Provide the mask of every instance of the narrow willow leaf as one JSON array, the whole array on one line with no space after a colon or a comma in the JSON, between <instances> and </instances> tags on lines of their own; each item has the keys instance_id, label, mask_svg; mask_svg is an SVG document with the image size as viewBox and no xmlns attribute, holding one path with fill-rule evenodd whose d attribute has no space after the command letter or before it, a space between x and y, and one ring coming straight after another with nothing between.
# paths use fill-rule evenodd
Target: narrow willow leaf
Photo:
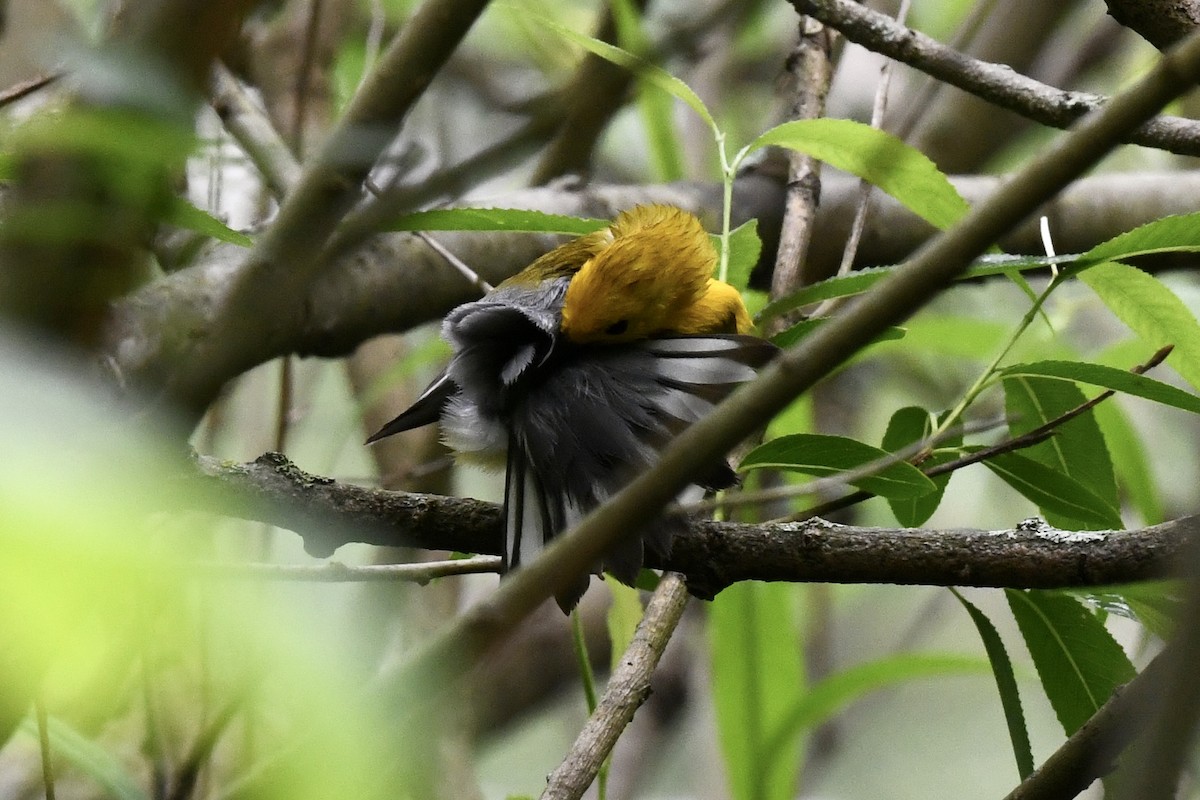
<instances>
[{"instance_id":1,"label":"narrow willow leaf","mask_svg":"<svg viewBox=\"0 0 1200 800\"><path fill-rule=\"evenodd\" d=\"M673 103L669 95L650 86L640 85L637 94L637 106L646 134L649 158L655 179L661 182L680 180L684 175L682 153L675 125ZM614 0L611 8L618 35L618 45L632 53L646 53L650 51L651 42L643 27L644 20L639 10L631 0Z\"/></svg>"},{"instance_id":2,"label":"narrow willow leaf","mask_svg":"<svg viewBox=\"0 0 1200 800\"><path fill-rule=\"evenodd\" d=\"M797 150L868 181L893 197L911 211L941 230L949 227L965 214L969 206L946 177L927 156L893 135L859 122L843 119L822 118L787 122L766 131L748 146L749 151L773 145Z\"/></svg>"},{"instance_id":3,"label":"narrow willow leaf","mask_svg":"<svg viewBox=\"0 0 1200 800\"><path fill-rule=\"evenodd\" d=\"M1111 508L1118 519L1120 506L1115 475L1108 448L1093 413L1089 410L1056 427L1051 438L1021 450L1022 455L1035 460L1055 471L1069 476L1088 488ZM1086 402L1086 397L1074 383L1036 376L1014 376L1003 379L1010 435L1017 437L1049 423ZM1047 521L1059 528L1071 530L1081 527L1089 527L1088 523L1047 511ZM1109 527L1093 522L1090 527Z\"/></svg>"},{"instance_id":4,"label":"narrow willow leaf","mask_svg":"<svg viewBox=\"0 0 1200 800\"><path fill-rule=\"evenodd\" d=\"M767 743L767 754L777 759L802 733L833 718L853 703L874 692L903 683L929 678L987 674L990 670L988 663L978 658L954 654L924 653L903 653L860 664L832 674L811 687L796 704L786 710L782 720Z\"/></svg>"},{"instance_id":5,"label":"narrow willow leaf","mask_svg":"<svg viewBox=\"0 0 1200 800\"><path fill-rule=\"evenodd\" d=\"M836 475L869 463L888 459L890 454L886 451L846 437L815 434L792 434L769 441L756 448L743 459L740 466L742 470L768 468L779 469L819 476ZM913 466L904 462L893 462L878 470L875 474L850 481L853 485L877 495L889 498L918 497L936 490L933 482Z\"/></svg>"},{"instance_id":6,"label":"narrow willow leaf","mask_svg":"<svg viewBox=\"0 0 1200 800\"><path fill-rule=\"evenodd\" d=\"M795 795L800 750L798 741L772 754L767 748L768 736L782 724L785 710L794 707L803 695L804 683L800 638L797 633L794 604L796 587L785 584L748 581L735 584L721 592L710 606L708 624L712 662L712 692L716 711L718 733L733 800L787 800Z\"/></svg>"},{"instance_id":7,"label":"narrow willow leaf","mask_svg":"<svg viewBox=\"0 0 1200 800\"><path fill-rule=\"evenodd\" d=\"M606 616L606 623L611 649L610 671L615 671L634 637L638 625L641 621L644 613L638 590L625 585L606 574L604 580L611 593L612 601Z\"/></svg>"},{"instance_id":8,"label":"narrow willow leaf","mask_svg":"<svg viewBox=\"0 0 1200 800\"><path fill-rule=\"evenodd\" d=\"M1123 408L1116 403L1102 403L1095 410L1095 415L1111 452L1119 484L1131 506L1136 510L1144 525L1156 525L1166 520L1161 492L1151 469L1151 465L1143 441Z\"/></svg>"},{"instance_id":9,"label":"narrow willow leaf","mask_svg":"<svg viewBox=\"0 0 1200 800\"><path fill-rule=\"evenodd\" d=\"M860 294L868 290L877 282L896 270L897 265L856 270L845 276L836 276L805 287L794 293L778 299L767 306L757 317L760 322L812 303ZM988 255L977 260L955 280L968 280L1042 269L1048 265L1068 263L1079 257L1074 255L1047 257Z\"/></svg>"},{"instance_id":10,"label":"narrow willow leaf","mask_svg":"<svg viewBox=\"0 0 1200 800\"><path fill-rule=\"evenodd\" d=\"M1019 775L1022 780L1034 771L1034 763L1030 740L1012 664L1005 647L994 625L986 615L956 590L951 588L952 593L968 613L980 636L992 668L1006 721Z\"/></svg>"},{"instance_id":11,"label":"narrow willow leaf","mask_svg":"<svg viewBox=\"0 0 1200 800\"><path fill-rule=\"evenodd\" d=\"M1194 388L1200 389L1200 323L1179 298L1161 281L1137 268L1113 261L1089 268L1080 274L1080 279L1090 287L1119 319L1154 348L1170 344L1175 348L1167 361Z\"/></svg>"},{"instance_id":12,"label":"narrow willow leaf","mask_svg":"<svg viewBox=\"0 0 1200 800\"><path fill-rule=\"evenodd\" d=\"M882 449L893 453L930 436L934 429L935 422L931 414L923 408L911 406L898 409L890 419L882 441ZM952 475L947 473L930 479L936 490L923 496L911 498L888 498L888 504L900 525L907 527L918 527L927 521L940 505L946 487ZM956 454L948 450L941 450L930 455L918 466L925 469L945 463L955 458ZM961 445L962 438L961 434L943 441L942 446L952 448Z\"/></svg>"},{"instance_id":13,"label":"narrow willow leaf","mask_svg":"<svg viewBox=\"0 0 1200 800\"><path fill-rule=\"evenodd\" d=\"M1099 244L1079 257L1081 265L1087 265L1121 260L1141 255L1170 252L1190 252L1200 250L1200 212L1183 215L1167 216L1138 227Z\"/></svg>"},{"instance_id":14,"label":"narrow willow leaf","mask_svg":"<svg viewBox=\"0 0 1200 800\"><path fill-rule=\"evenodd\" d=\"M456 208L420 211L404 215L390 224L387 229L393 231L503 231L584 235L607 227L611 222L606 220L579 218L524 209L474 208Z\"/></svg>"},{"instance_id":15,"label":"narrow willow leaf","mask_svg":"<svg viewBox=\"0 0 1200 800\"><path fill-rule=\"evenodd\" d=\"M984 464L1007 483L1032 502L1045 514L1056 514L1079 521L1097 529L1119 529L1124 526L1119 514L1101 498L1079 482L1032 459L1016 453L1008 453L986 460Z\"/></svg>"},{"instance_id":16,"label":"narrow willow leaf","mask_svg":"<svg viewBox=\"0 0 1200 800\"><path fill-rule=\"evenodd\" d=\"M120 800L149 800L149 796L140 788L139 781L125 769L124 765L105 748L81 734L64 721L52 717L48 721L48 733L53 754L67 761L96 783L108 796ZM21 730L36 739L38 735L36 724L31 717L21 723Z\"/></svg>"},{"instance_id":17,"label":"narrow willow leaf","mask_svg":"<svg viewBox=\"0 0 1200 800\"><path fill-rule=\"evenodd\" d=\"M1034 590L1024 591L1006 589L1005 594L1040 678L1044 690L1066 734L1070 736L1106 702L1116 688L1132 679L1136 673L1127 656L1098 618L1073 598L1061 593Z\"/></svg>"},{"instance_id":18,"label":"narrow willow leaf","mask_svg":"<svg viewBox=\"0 0 1200 800\"><path fill-rule=\"evenodd\" d=\"M1084 383L1129 394L1194 413L1200 413L1200 398L1170 385L1145 376L1103 365L1068 361L1042 361L1033 363L1012 365L1001 370L1001 376L1036 376Z\"/></svg>"},{"instance_id":19,"label":"narrow willow leaf","mask_svg":"<svg viewBox=\"0 0 1200 800\"><path fill-rule=\"evenodd\" d=\"M719 130L714 118L698 95L685 83L651 62L618 47L575 31L558 23L551 19L515 5L505 4L515 13L534 21L563 38L595 55L632 72L642 80L655 86L687 104L715 131Z\"/></svg>"},{"instance_id":20,"label":"narrow willow leaf","mask_svg":"<svg viewBox=\"0 0 1200 800\"><path fill-rule=\"evenodd\" d=\"M1101 590L1063 590L1104 612L1135 620L1164 641L1169 640L1175 631L1175 622L1181 613L1183 602L1183 595L1181 584L1173 579L1108 586Z\"/></svg>"},{"instance_id":21,"label":"narrow willow leaf","mask_svg":"<svg viewBox=\"0 0 1200 800\"><path fill-rule=\"evenodd\" d=\"M779 347L786 348L806 337L822 325L829 321L830 317L816 317L802 320L771 337L770 340ZM890 326L872 340L872 343L900 340L906 336L906 328Z\"/></svg>"},{"instance_id":22,"label":"narrow willow leaf","mask_svg":"<svg viewBox=\"0 0 1200 800\"><path fill-rule=\"evenodd\" d=\"M220 241L244 247L253 246L253 240L248 236L232 229L214 216L179 197L173 197L170 201L163 221L177 227L193 231Z\"/></svg>"}]
</instances>

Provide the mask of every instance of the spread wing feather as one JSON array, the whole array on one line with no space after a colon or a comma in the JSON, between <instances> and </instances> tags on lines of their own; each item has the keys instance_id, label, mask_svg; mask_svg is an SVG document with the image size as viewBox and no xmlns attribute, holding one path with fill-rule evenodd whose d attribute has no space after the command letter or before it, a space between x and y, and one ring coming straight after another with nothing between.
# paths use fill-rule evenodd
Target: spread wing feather
<instances>
[{"instance_id":1,"label":"spread wing feather","mask_svg":"<svg viewBox=\"0 0 1200 800\"><path fill-rule=\"evenodd\" d=\"M655 339L618 346L594 347L577 352L556 366L512 412L510 450L520 450L530 477L524 481L537 483L540 502L550 509L571 507L584 513L599 504L637 474L657 463L659 452L674 435L709 412L714 405L749 378L778 351L772 344L751 336L715 335ZM642 560L642 542L636 540L608 558L603 566L628 583L635 579ZM669 549L669 522L646 518L646 545L664 556ZM713 464L700 483L710 489L732 485L734 476L727 463ZM530 512L526 509L518 535L520 561L526 561L535 554L529 550ZM547 513L538 519L551 521L550 536L561 532L568 522L563 514ZM546 528L541 525L536 541L544 544ZM511 490L507 495L511 503L518 495ZM552 498L562 498L556 507Z\"/></svg>"}]
</instances>

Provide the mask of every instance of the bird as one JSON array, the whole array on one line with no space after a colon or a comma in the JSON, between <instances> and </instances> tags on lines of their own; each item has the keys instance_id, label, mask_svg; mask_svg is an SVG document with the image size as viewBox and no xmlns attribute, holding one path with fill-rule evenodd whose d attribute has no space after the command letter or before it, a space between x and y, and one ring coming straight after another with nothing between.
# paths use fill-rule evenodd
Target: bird
<instances>
[{"instance_id":1,"label":"bird","mask_svg":"<svg viewBox=\"0 0 1200 800\"><path fill-rule=\"evenodd\" d=\"M445 317L442 333L453 349L447 367L413 403L368 439L366 443L441 420L444 440L460 459L505 472L503 574L532 561L549 541L655 463L667 443L765 365L779 350L757 335L739 291L713 276L719 257L698 217L671 205L636 206L619 214L611 225L563 244L540 257L478 300L458 306ZM648 550L665 559L679 519L648 520L643 532L608 554L598 568L633 586ZM689 499L736 484L736 474L723 459L708 466L685 494ZM590 583L586 574L555 598L565 613L572 609Z\"/></svg>"}]
</instances>

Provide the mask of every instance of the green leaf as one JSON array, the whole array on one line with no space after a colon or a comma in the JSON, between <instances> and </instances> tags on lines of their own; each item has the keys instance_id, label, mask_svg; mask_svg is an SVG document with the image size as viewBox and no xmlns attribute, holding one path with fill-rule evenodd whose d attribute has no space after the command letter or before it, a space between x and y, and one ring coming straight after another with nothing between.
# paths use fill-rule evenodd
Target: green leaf
<instances>
[{"instance_id":1,"label":"green leaf","mask_svg":"<svg viewBox=\"0 0 1200 800\"><path fill-rule=\"evenodd\" d=\"M1104 402L1094 409L1096 420L1102 431L1111 453L1119 484L1125 491L1130 502L1147 526L1157 524L1165 519L1161 495L1140 437L1122 407L1116 403Z\"/></svg>"},{"instance_id":2,"label":"green leaf","mask_svg":"<svg viewBox=\"0 0 1200 800\"><path fill-rule=\"evenodd\" d=\"M1156 348L1170 343L1175 348L1167 360L1185 380L1195 388L1200 388L1200 325L1193 314L1175 294L1160 281L1139 269L1123 264L1108 262L1090 268L1080 274L1080 279L1090 287L1117 317L1142 338Z\"/></svg>"},{"instance_id":3,"label":"green leaf","mask_svg":"<svg viewBox=\"0 0 1200 800\"><path fill-rule=\"evenodd\" d=\"M1101 529L1119 529L1123 527L1119 514L1101 498L1079 482L1032 459L1016 453L1006 453L987 460L983 463L1007 483L1032 502L1045 514L1058 514Z\"/></svg>"},{"instance_id":4,"label":"green leaf","mask_svg":"<svg viewBox=\"0 0 1200 800\"><path fill-rule=\"evenodd\" d=\"M685 173L681 148L675 125L673 104L670 96L647 85L639 84L637 95L637 105L647 139L648 151L655 181L668 182L682 179ZM618 35L618 44L624 49L633 53L650 53L651 42L643 27L644 19L632 0L614 0L611 8Z\"/></svg>"},{"instance_id":5,"label":"green leaf","mask_svg":"<svg viewBox=\"0 0 1200 800\"><path fill-rule=\"evenodd\" d=\"M954 654L922 653L904 653L884 657L834 673L814 685L792 706L784 712L783 718L768 741L766 751L772 760L782 756L787 746L793 744L802 733L831 719L850 705L873 692L914 680L945 676L986 674L990 671L987 663L978 658Z\"/></svg>"},{"instance_id":6,"label":"green leaf","mask_svg":"<svg viewBox=\"0 0 1200 800\"><path fill-rule=\"evenodd\" d=\"M1106 702L1116 688L1132 679L1136 673L1127 656L1098 618L1070 596L1061 593L1032 590L1026 591L1006 589L1005 594L1040 678L1044 690L1066 734L1070 736Z\"/></svg>"},{"instance_id":7,"label":"green leaf","mask_svg":"<svg viewBox=\"0 0 1200 800\"><path fill-rule=\"evenodd\" d=\"M784 583L740 582L722 591L710 606L708 622L712 659L712 688L719 737L733 800L787 800L795 795L800 750L798 740L774 754L766 749L771 732L779 729L787 709L797 705L803 693L804 677L794 604L797 588Z\"/></svg>"},{"instance_id":8,"label":"green leaf","mask_svg":"<svg viewBox=\"0 0 1200 800\"><path fill-rule=\"evenodd\" d=\"M893 135L859 122L843 119L822 118L787 122L766 131L748 146L747 151L773 145L797 150L868 181L893 197L911 211L940 229L945 229L960 219L970 208L947 178L928 157Z\"/></svg>"},{"instance_id":9,"label":"green leaf","mask_svg":"<svg viewBox=\"0 0 1200 800\"><path fill-rule=\"evenodd\" d=\"M606 624L611 645L611 653L610 670L615 671L628 647L633 640L637 627L643 618L643 610L638 589L626 586L611 576L606 574L604 580L612 595L612 601L606 616Z\"/></svg>"},{"instance_id":10,"label":"green leaf","mask_svg":"<svg viewBox=\"0 0 1200 800\"><path fill-rule=\"evenodd\" d=\"M1074 479L1088 488L1109 506L1118 519L1120 506L1115 475L1108 449L1094 415L1090 410L1056 427L1051 438L1030 447L1022 448L1022 454ZM1056 419L1086 402L1086 398L1074 383L1047 378L1031 376L1013 376L1003 379L1010 435L1018 437ZM1074 519L1047 512L1047 521L1059 528L1070 530L1087 526Z\"/></svg>"},{"instance_id":11,"label":"green leaf","mask_svg":"<svg viewBox=\"0 0 1200 800\"><path fill-rule=\"evenodd\" d=\"M882 448L889 452L895 452L930 436L934 429L934 420L929 412L920 407L910 406L897 410L890 419L882 441ZM926 522L940 505L946 487L951 477L950 472L930 479L935 487L934 491L920 497L908 498L888 498L888 504L900 525L907 527L917 527ZM953 460L957 455L953 452L942 450L929 455L919 466L926 469ZM962 436L958 435L943 442L945 446L956 447L961 444Z\"/></svg>"},{"instance_id":12,"label":"green leaf","mask_svg":"<svg viewBox=\"0 0 1200 800\"><path fill-rule=\"evenodd\" d=\"M1200 413L1200 398L1170 385L1145 376L1102 365L1068 361L1042 361L1033 363L1012 365L1001 370L999 374L1005 377L1018 376L1030 376L1051 378L1088 384L1125 393L1194 413Z\"/></svg>"},{"instance_id":13,"label":"green leaf","mask_svg":"<svg viewBox=\"0 0 1200 800\"><path fill-rule=\"evenodd\" d=\"M952 587L952 593L968 613L980 636L992 668L1010 736L1019 775L1022 781L1033 772L1034 764L1030 740L1012 664L1002 641L995 627L985 614Z\"/></svg>"},{"instance_id":14,"label":"green leaf","mask_svg":"<svg viewBox=\"0 0 1200 800\"><path fill-rule=\"evenodd\" d=\"M141 789L138 782L108 750L82 735L64 721L51 717L48 721L48 733L53 754L66 760L95 782L109 796L118 800L149 800L149 796ZM21 723L21 730L36 739L38 735L36 723L31 717Z\"/></svg>"},{"instance_id":15,"label":"green leaf","mask_svg":"<svg viewBox=\"0 0 1200 800\"><path fill-rule=\"evenodd\" d=\"M827 322L830 317L816 317L802 320L769 338L773 343L782 348L788 347L811 334L814 330ZM907 329L893 326L889 326L874 339L873 343L904 339Z\"/></svg>"},{"instance_id":16,"label":"green leaf","mask_svg":"<svg viewBox=\"0 0 1200 800\"><path fill-rule=\"evenodd\" d=\"M1173 580L1159 580L1110 586L1102 590L1062 590L1105 612L1135 620L1164 641L1171 638L1175 631L1175 622L1179 617L1183 603L1182 584Z\"/></svg>"},{"instance_id":17,"label":"green leaf","mask_svg":"<svg viewBox=\"0 0 1200 800\"><path fill-rule=\"evenodd\" d=\"M530 12L527 8L505 3L513 13L539 24L570 42L605 60L631 71L641 79L687 104L705 121L714 132L719 130L714 118L698 95L685 83L651 62L620 48L570 29L545 16Z\"/></svg>"},{"instance_id":18,"label":"green leaf","mask_svg":"<svg viewBox=\"0 0 1200 800\"><path fill-rule=\"evenodd\" d=\"M248 236L230 228L214 216L179 197L172 197L164 216L164 221L177 227L193 231L218 240L243 247L251 247L254 241Z\"/></svg>"},{"instance_id":19,"label":"green leaf","mask_svg":"<svg viewBox=\"0 0 1200 800\"><path fill-rule=\"evenodd\" d=\"M769 441L756 448L744 458L740 465L741 470L769 468L793 471L819 476L837 475L869 463L889 459L890 453L846 437L815 434L792 434ZM855 479L850 483L864 490L883 497L909 498L922 496L936 490L933 482L914 467L904 462L892 462L872 475Z\"/></svg>"},{"instance_id":20,"label":"green leaf","mask_svg":"<svg viewBox=\"0 0 1200 800\"><path fill-rule=\"evenodd\" d=\"M606 220L579 218L524 209L471 208L437 209L415 212L403 216L386 227L392 231L501 231L584 235L607 227L611 222Z\"/></svg>"},{"instance_id":21,"label":"green leaf","mask_svg":"<svg viewBox=\"0 0 1200 800\"><path fill-rule=\"evenodd\" d=\"M1200 250L1200 212L1192 214L1167 216L1138 227L1099 244L1079 257L1080 263L1084 265L1121 260L1141 255L1170 252L1188 252Z\"/></svg>"},{"instance_id":22,"label":"green leaf","mask_svg":"<svg viewBox=\"0 0 1200 800\"><path fill-rule=\"evenodd\" d=\"M727 273L727 282L740 291L747 289L751 273L759 261L763 244L757 233L757 219L750 219L730 232L730 255ZM719 236L713 235L714 247L720 252Z\"/></svg>"}]
</instances>

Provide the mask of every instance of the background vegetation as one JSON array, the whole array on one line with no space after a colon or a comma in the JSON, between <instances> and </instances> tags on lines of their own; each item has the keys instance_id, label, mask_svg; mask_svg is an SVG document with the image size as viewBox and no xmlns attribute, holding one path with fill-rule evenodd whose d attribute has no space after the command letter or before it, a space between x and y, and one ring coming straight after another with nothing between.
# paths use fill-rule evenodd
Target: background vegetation
<instances>
[{"instance_id":1,"label":"background vegetation","mask_svg":"<svg viewBox=\"0 0 1200 800\"><path fill-rule=\"evenodd\" d=\"M1200 623L1195 413L1200 412L1200 326L1195 319L1199 132L1191 89L1200 73L1200 6L1146 0L845 2L568 3L462 0L9 1L0 46L0 360L5 453L0 474L0 792L21 796L212 797L737 797L1168 797L1192 793ZM671 202L703 216L766 335L789 347L779 365L690 432L647 474L538 563L496 587L499 479L455 466L431 429L363 448L360 441L408 404L446 357L436 321L480 290L444 253L495 284L568 235L644 202ZM714 520L693 522L640 592L597 580L572 620L544 601L601 550L674 497L703 453L733 451L747 478Z\"/></svg>"}]
</instances>

